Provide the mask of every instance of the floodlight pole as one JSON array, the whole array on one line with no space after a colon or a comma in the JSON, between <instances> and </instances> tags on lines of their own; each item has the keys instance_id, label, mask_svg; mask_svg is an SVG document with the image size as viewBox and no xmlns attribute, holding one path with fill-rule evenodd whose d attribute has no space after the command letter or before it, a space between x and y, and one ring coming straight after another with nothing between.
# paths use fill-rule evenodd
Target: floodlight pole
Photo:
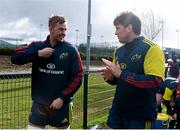
<instances>
[{"instance_id":1,"label":"floodlight pole","mask_svg":"<svg viewBox=\"0 0 180 130\"><path fill-rule=\"evenodd\" d=\"M164 43L164 21L160 21L161 25L162 38L162 49L163 51Z\"/></svg>"},{"instance_id":2,"label":"floodlight pole","mask_svg":"<svg viewBox=\"0 0 180 130\"><path fill-rule=\"evenodd\" d=\"M89 71L90 57L90 45L91 31L91 0L88 0L88 17L87 32L87 42L86 57L86 71Z\"/></svg>"},{"instance_id":3,"label":"floodlight pole","mask_svg":"<svg viewBox=\"0 0 180 130\"><path fill-rule=\"evenodd\" d=\"M78 32L81 30L77 29L75 30L76 32L76 46L79 46L78 41Z\"/></svg>"},{"instance_id":4,"label":"floodlight pole","mask_svg":"<svg viewBox=\"0 0 180 130\"><path fill-rule=\"evenodd\" d=\"M179 29L176 30L177 34L177 49L179 49Z\"/></svg>"}]
</instances>

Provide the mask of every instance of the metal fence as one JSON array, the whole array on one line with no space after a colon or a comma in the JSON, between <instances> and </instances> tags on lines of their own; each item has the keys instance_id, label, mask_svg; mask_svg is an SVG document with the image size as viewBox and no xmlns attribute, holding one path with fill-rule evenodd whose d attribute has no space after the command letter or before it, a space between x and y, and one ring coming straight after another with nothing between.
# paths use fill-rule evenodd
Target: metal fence
<instances>
[{"instance_id":1,"label":"metal fence","mask_svg":"<svg viewBox=\"0 0 180 130\"><path fill-rule=\"evenodd\" d=\"M3 129L7 129L26 128L28 122L28 118L31 107L32 102L31 99L31 74L29 73L26 73L22 74L1 74L0 77L0 128ZM84 87L82 85L81 87L75 95L74 102L73 121L71 127L72 128L83 128L83 120L87 118L87 124L89 127L95 124L99 124L103 126L106 120L113 96L115 88L111 86L104 82L100 75L97 73L91 73L89 74L88 85L88 99L86 106L87 114L84 114L83 103L85 95L84 91ZM46 128L50 128L52 127L48 127ZM87 117L82 117L85 116Z\"/></svg>"},{"instance_id":2,"label":"metal fence","mask_svg":"<svg viewBox=\"0 0 180 130\"><path fill-rule=\"evenodd\" d=\"M28 116L30 109L31 102L30 95L30 85L31 75L29 74L10 74L6 75L0 75L0 128L6 129L13 128L25 128L27 123Z\"/></svg>"},{"instance_id":3,"label":"metal fence","mask_svg":"<svg viewBox=\"0 0 180 130\"><path fill-rule=\"evenodd\" d=\"M89 74L88 95L88 104L87 102L88 108L88 117L87 126L89 127L96 124L101 125L99 126L104 127L105 122L106 122L109 110L111 107L113 97L115 89L115 87L110 85L105 82L104 81L101 76L97 73L91 73Z\"/></svg>"}]
</instances>

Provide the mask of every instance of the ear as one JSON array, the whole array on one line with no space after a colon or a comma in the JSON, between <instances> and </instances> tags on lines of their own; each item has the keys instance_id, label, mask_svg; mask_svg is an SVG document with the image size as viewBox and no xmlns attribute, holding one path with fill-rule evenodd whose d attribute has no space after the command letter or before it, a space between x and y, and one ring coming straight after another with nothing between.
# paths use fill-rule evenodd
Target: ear
<instances>
[{"instance_id":1,"label":"ear","mask_svg":"<svg viewBox=\"0 0 180 130\"><path fill-rule=\"evenodd\" d=\"M126 28L128 32L132 32L133 30L133 28L131 24L129 24Z\"/></svg>"}]
</instances>

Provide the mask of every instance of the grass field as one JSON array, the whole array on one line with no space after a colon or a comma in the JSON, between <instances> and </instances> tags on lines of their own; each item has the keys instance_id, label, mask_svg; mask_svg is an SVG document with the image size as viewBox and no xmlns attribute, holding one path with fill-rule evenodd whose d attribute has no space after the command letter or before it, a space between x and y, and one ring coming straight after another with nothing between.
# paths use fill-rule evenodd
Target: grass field
<instances>
[{"instance_id":1,"label":"grass field","mask_svg":"<svg viewBox=\"0 0 180 130\"><path fill-rule=\"evenodd\" d=\"M30 87L30 78L25 77L21 79L20 78L16 79L8 79L4 80L0 79L0 128L6 129L25 128L27 124L28 120L28 116L30 111L31 106ZM103 80L99 74L94 74L94 73L89 75L88 96L88 125L90 126L94 124L99 124L103 125L106 120L109 109L111 107L112 97L114 93L114 87L109 85L103 81ZM82 128L83 120L83 83L81 87L79 90L76 94L74 100L74 104L73 121L71 127L72 128Z\"/></svg>"}]
</instances>

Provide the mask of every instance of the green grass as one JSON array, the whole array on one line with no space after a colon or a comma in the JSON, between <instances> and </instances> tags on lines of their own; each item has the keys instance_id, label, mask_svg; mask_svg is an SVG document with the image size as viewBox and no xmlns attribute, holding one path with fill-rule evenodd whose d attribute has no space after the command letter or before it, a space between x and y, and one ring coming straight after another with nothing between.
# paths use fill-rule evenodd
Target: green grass
<instances>
[{"instance_id":1,"label":"green grass","mask_svg":"<svg viewBox=\"0 0 180 130\"><path fill-rule=\"evenodd\" d=\"M5 129L26 128L28 120L29 113L31 108L30 85L30 78L26 78L22 79L18 79L0 80L0 128L1 128ZM112 97L114 93L114 87L109 85L103 81L102 77L98 74L90 74L89 76L88 87L88 125L90 126L94 124L100 124L102 127L106 121L109 109L112 101ZM75 95L74 102L73 122L72 123L71 128L82 128L83 120L83 82L81 87Z\"/></svg>"},{"instance_id":2,"label":"green grass","mask_svg":"<svg viewBox=\"0 0 180 130\"><path fill-rule=\"evenodd\" d=\"M26 125L28 121L28 117L30 109L31 104L30 91L30 79L15 79L13 80L0 80L0 128L8 129L11 128L25 128ZM25 87L24 89L22 88Z\"/></svg>"}]
</instances>

